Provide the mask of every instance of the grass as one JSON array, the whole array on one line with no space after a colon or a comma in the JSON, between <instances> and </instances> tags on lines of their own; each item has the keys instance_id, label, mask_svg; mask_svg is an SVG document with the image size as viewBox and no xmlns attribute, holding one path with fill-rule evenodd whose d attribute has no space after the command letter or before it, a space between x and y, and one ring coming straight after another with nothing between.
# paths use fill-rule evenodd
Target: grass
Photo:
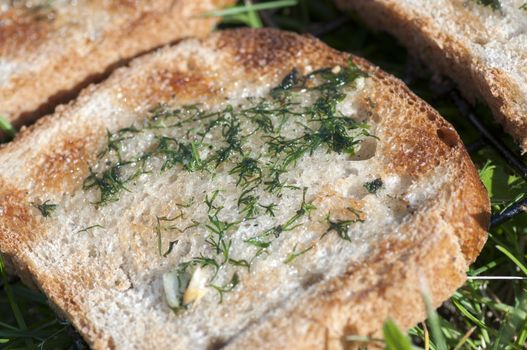
<instances>
[{"instance_id":1,"label":"grass","mask_svg":"<svg viewBox=\"0 0 527 350\"><path fill-rule=\"evenodd\" d=\"M487 243L478 259L468 272L469 280L447 301L436 312L429 307L429 319L404 334L393 321L387 319L383 329L386 340L385 349L486 349L501 350L526 349L527 335L527 215L521 214L510 221L492 229ZM340 13L329 0L284 0L261 2L242 2L236 7L212 15L226 15L220 27L249 26L254 27L271 26L304 33L314 33L332 47L365 57L387 71L403 79L413 91L427 101L455 126L466 144L476 141L480 137L472 126L463 118L449 99L437 93L430 83L430 73L416 61L389 35L369 31L355 15ZM9 280L3 271L3 264L0 260L3 287L0 293L0 349L38 348L43 349L84 349L86 345L67 323L59 320L48 304L44 296L26 287L19 280ZM519 176L490 148L484 148L470 154L491 197L493 213L502 211L514 200L521 198L527 193L527 183ZM500 137L517 150L512 141L492 120L489 110L483 105L478 105L476 111ZM0 118L0 128L5 127L11 137L12 131ZM350 333L348 340L366 340ZM383 340L369 339L375 343ZM422 302L428 302L425 295Z\"/></svg>"}]
</instances>

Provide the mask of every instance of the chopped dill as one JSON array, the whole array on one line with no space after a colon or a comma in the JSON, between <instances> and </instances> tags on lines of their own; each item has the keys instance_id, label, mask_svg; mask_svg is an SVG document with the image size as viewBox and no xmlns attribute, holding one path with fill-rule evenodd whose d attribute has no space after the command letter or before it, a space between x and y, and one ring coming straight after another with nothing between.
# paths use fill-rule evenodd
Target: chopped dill
<instances>
[{"instance_id":1,"label":"chopped dill","mask_svg":"<svg viewBox=\"0 0 527 350\"><path fill-rule=\"evenodd\" d=\"M218 218L218 212L213 215L208 215L209 223L205 225L210 232L209 236L204 240L215 250L216 254L222 254L224 258L224 262L229 260L229 252L231 247L232 241L224 239L227 232L231 230L239 224L239 222L231 222L223 221Z\"/></svg>"},{"instance_id":2,"label":"chopped dill","mask_svg":"<svg viewBox=\"0 0 527 350\"><path fill-rule=\"evenodd\" d=\"M248 269L249 271L250 267L250 262L244 259L235 259L229 258L228 263L234 266L244 267Z\"/></svg>"},{"instance_id":3,"label":"chopped dill","mask_svg":"<svg viewBox=\"0 0 527 350\"><path fill-rule=\"evenodd\" d=\"M375 180L364 183L363 187L364 187L369 193L374 194L380 189L383 187L383 182L381 178L376 178Z\"/></svg>"},{"instance_id":4,"label":"chopped dill","mask_svg":"<svg viewBox=\"0 0 527 350\"><path fill-rule=\"evenodd\" d=\"M56 204L49 203L49 200L47 200L40 204L32 203L31 203L34 207L38 209L43 217L50 217L53 212L58 208L58 205Z\"/></svg>"},{"instance_id":5,"label":"chopped dill","mask_svg":"<svg viewBox=\"0 0 527 350\"><path fill-rule=\"evenodd\" d=\"M205 199L205 203L208 209L208 222L204 225L210 233L204 241L212 247L216 254L221 254L224 260L223 263L228 262L230 258L229 252L233 241L225 239L226 234L237 226L241 222L229 222L220 220L218 216L223 208L222 206L218 207L213 204L220 190L215 190L209 199L208 194Z\"/></svg>"},{"instance_id":6,"label":"chopped dill","mask_svg":"<svg viewBox=\"0 0 527 350\"><path fill-rule=\"evenodd\" d=\"M220 266L220 264L213 258L206 257L202 255L201 256L192 258L191 262L192 264L196 264L202 267L206 267L208 266L213 268L214 270L213 279L216 275L219 270Z\"/></svg>"},{"instance_id":7,"label":"chopped dill","mask_svg":"<svg viewBox=\"0 0 527 350\"><path fill-rule=\"evenodd\" d=\"M302 225L298 223L298 220L306 215L309 216L310 212L317 208L311 203L306 202L306 198L307 188L303 188L302 201L300 207L293 216L288 219L285 223L274 226L255 236L245 240L244 242L259 248L268 248L271 244L273 239L279 238L282 233L294 230L296 228Z\"/></svg>"},{"instance_id":8,"label":"chopped dill","mask_svg":"<svg viewBox=\"0 0 527 350\"><path fill-rule=\"evenodd\" d=\"M215 289L218 293L219 297L220 298L219 303L223 303L223 294L227 292L231 292L239 283L240 281L239 276L237 272L235 272L232 277L230 281L227 284L223 286L211 285L211 287Z\"/></svg>"},{"instance_id":9,"label":"chopped dill","mask_svg":"<svg viewBox=\"0 0 527 350\"><path fill-rule=\"evenodd\" d=\"M257 127L256 131L262 131L267 134L273 133L277 131L272 117L278 114L282 114L285 112L284 108L276 108L272 106L272 105L265 101L260 101L253 107L248 108L240 111L240 115L244 116L253 122Z\"/></svg>"},{"instance_id":10,"label":"chopped dill","mask_svg":"<svg viewBox=\"0 0 527 350\"><path fill-rule=\"evenodd\" d=\"M228 114L230 118L224 118L222 124L221 133L227 146L221 148L215 152L215 153L209 161L210 162L214 162L216 167L217 167L222 163L228 160L234 153L238 153L243 156L242 144L243 140L240 134L240 122L232 116L234 112L230 106Z\"/></svg>"},{"instance_id":11,"label":"chopped dill","mask_svg":"<svg viewBox=\"0 0 527 350\"><path fill-rule=\"evenodd\" d=\"M175 242L170 242L168 250L163 254L162 247L162 230L177 230L181 232L177 227L173 225L167 226L162 226L162 222L172 222L182 217L183 213L171 218L165 216L161 217L156 216L156 225L155 229L157 240L158 251L159 255L164 257L168 256L173 249L174 245L178 243L178 240L174 241Z\"/></svg>"},{"instance_id":12,"label":"chopped dill","mask_svg":"<svg viewBox=\"0 0 527 350\"><path fill-rule=\"evenodd\" d=\"M330 215L328 214L326 218L326 220L329 225L328 229L327 230L323 235L324 236L329 233L329 232L334 231L338 234L339 237L345 240L351 241L351 240L348 233L350 225L356 222L355 220L332 220L330 219Z\"/></svg>"},{"instance_id":13,"label":"chopped dill","mask_svg":"<svg viewBox=\"0 0 527 350\"><path fill-rule=\"evenodd\" d=\"M207 205L209 214L213 209L216 210L220 210L223 208L221 207L217 207L213 204L217 196L220 191L218 190L214 190L216 191L213 191L211 196L210 199L208 195L206 195L205 200L205 204Z\"/></svg>"},{"instance_id":14,"label":"chopped dill","mask_svg":"<svg viewBox=\"0 0 527 350\"><path fill-rule=\"evenodd\" d=\"M86 190L97 187L101 196L94 204L101 206L118 200L121 192L130 190L128 185L139 176L150 172L147 165L155 159L161 159L160 172L164 172L180 167L190 172L207 172L214 176L214 169L227 162L235 163L227 172L237 177L237 185L245 188L263 184L264 190L279 196L283 188L294 188L282 182L281 176L295 166L302 157L313 154L318 148L323 147L328 151L353 154L356 147L364 137L369 137L367 125L359 123L338 111L337 106L345 97L342 87L353 84L357 78L367 76L351 60L347 66L320 69L303 76L294 68L270 94L270 98L246 98L247 105L228 105L217 111L207 111L200 105L191 105L173 108L163 103L150 110L145 123L141 126L134 125L121 129L114 133L108 132L108 141L105 149L99 154L100 158L105 154L107 167L97 172L91 170L82 187ZM127 160L122 153L123 145L138 134L153 135L153 144L145 149L144 153ZM306 119L305 133L290 140L279 133L289 118ZM247 138L256 137L267 141L260 155L251 154L245 145ZM253 198L247 197L239 202L248 204L239 207L250 217L257 215L258 207ZM301 94L317 95L314 103L304 106L293 98ZM257 126L255 131L244 133L244 119ZM220 142L206 145L205 140L211 137ZM173 136L176 130L185 131L183 136ZM258 160L262 155L271 159L263 163Z\"/></svg>"},{"instance_id":15,"label":"chopped dill","mask_svg":"<svg viewBox=\"0 0 527 350\"><path fill-rule=\"evenodd\" d=\"M102 158L105 155L111 152L115 152L119 161L122 161L121 148L121 143L124 141L132 138L132 136L123 136L127 132L138 132L138 130L133 127L129 127L124 129L119 130L117 133L113 134L107 129L107 148L98 154L98 158Z\"/></svg>"},{"instance_id":16,"label":"chopped dill","mask_svg":"<svg viewBox=\"0 0 527 350\"><path fill-rule=\"evenodd\" d=\"M176 203L176 206L180 208L190 208L194 203L195 199L193 196L188 202L180 203Z\"/></svg>"},{"instance_id":17,"label":"chopped dill","mask_svg":"<svg viewBox=\"0 0 527 350\"><path fill-rule=\"evenodd\" d=\"M237 204L240 209L241 207L241 213L245 215L243 216L247 219L256 217L259 213L259 209L258 200L260 198L250 193L256 188L250 188L250 189L243 191L238 200Z\"/></svg>"},{"instance_id":18,"label":"chopped dill","mask_svg":"<svg viewBox=\"0 0 527 350\"><path fill-rule=\"evenodd\" d=\"M260 237L253 237L243 241L245 242L256 247L261 248L268 248L271 244L271 242L269 241L262 241L262 238Z\"/></svg>"},{"instance_id":19,"label":"chopped dill","mask_svg":"<svg viewBox=\"0 0 527 350\"><path fill-rule=\"evenodd\" d=\"M166 258L172 251L175 245L177 245L179 242L179 240L174 240L176 241L170 241L169 243L169 247L165 253L163 253L163 257L165 257Z\"/></svg>"},{"instance_id":20,"label":"chopped dill","mask_svg":"<svg viewBox=\"0 0 527 350\"><path fill-rule=\"evenodd\" d=\"M361 213L352 208L347 208L347 210L351 212L355 217L352 219L342 220L338 219L332 220L329 212L326 217L326 221L329 225L326 231L321 238L333 231L336 232L339 237L347 241L351 241L349 234L349 229L352 224L359 222L363 222L360 215Z\"/></svg>"},{"instance_id":21,"label":"chopped dill","mask_svg":"<svg viewBox=\"0 0 527 350\"><path fill-rule=\"evenodd\" d=\"M297 252L296 250L297 246L297 244L294 245L293 250L288 256L284 262L285 263L287 264L292 262L293 261L298 257L304 254L313 248L314 248L314 245L312 245L302 250Z\"/></svg>"},{"instance_id":22,"label":"chopped dill","mask_svg":"<svg viewBox=\"0 0 527 350\"><path fill-rule=\"evenodd\" d=\"M309 215L311 211L315 210L317 208L311 203L307 203L306 200L306 195L308 188L304 186L302 194L302 200L300 208L297 211L296 216L300 217L305 215Z\"/></svg>"},{"instance_id":23,"label":"chopped dill","mask_svg":"<svg viewBox=\"0 0 527 350\"><path fill-rule=\"evenodd\" d=\"M99 154L97 166L93 166L83 184L84 190L95 190L98 197L94 204L99 207L119 200L122 193L132 191L141 175L173 174L175 179L185 173L196 173L192 175L212 180L218 176L234 186L235 196L233 203L219 195L220 189L211 188L201 203L195 203L193 198L187 203L176 204L178 212L174 217L156 217L155 231L159 256L167 258L182 239L164 242L163 235L166 231L184 232L194 227L204 230L206 248L168 274L165 282L171 284L172 309L178 310L188 308L183 303L183 296L196 268L208 268L215 272L206 285L216 290L223 302L223 293L232 291L240 281L239 273L243 267L249 270L254 259L262 254L269 253L268 248L282 235L306 224L315 206L306 198L308 189L294 186L288 175L302 161L320 151L351 155L365 138L371 137L366 124L358 122L338 108L346 96L345 87L353 88L358 78L367 76L350 60L347 65L325 68L304 74L294 67L282 80L278 86L270 90L267 96L243 98L238 104L226 104L214 110L199 104L174 107L167 104L160 104L149 110L144 121L113 132L107 132L107 144ZM255 248L255 254L251 259L233 254L233 245L239 238L233 235L240 223L255 220L262 215L268 215L271 222L243 242ZM288 191L302 190L301 202L296 211L277 222L275 217L280 209L277 204L282 196L289 195ZM358 213L356 220L331 220L328 213L328 232L335 231L344 239L350 240L347 231L352 222L361 221ZM213 283L219 270L228 266L234 270L231 280L222 286ZM288 263L311 250L313 246L297 251L297 245L284 262ZM200 222L184 216L199 209L207 209ZM232 205L236 212L224 216L223 208ZM377 191L377 182L367 186L368 191ZM191 223L173 222L180 218ZM134 142L138 136L141 142Z\"/></svg>"},{"instance_id":24,"label":"chopped dill","mask_svg":"<svg viewBox=\"0 0 527 350\"><path fill-rule=\"evenodd\" d=\"M196 142L192 142L188 144L180 142L174 138L163 136L159 138L159 141L155 153L164 157L165 161L161 167L161 171L163 172L172 168L177 164L181 164L184 168L190 172L200 171L204 169L205 165L201 158L199 148L200 148L200 144Z\"/></svg>"},{"instance_id":25,"label":"chopped dill","mask_svg":"<svg viewBox=\"0 0 527 350\"><path fill-rule=\"evenodd\" d=\"M87 232L93 229L98 228L104 229L104 227L102 225L96 224L95 225L89 226L80 230L75 233L78 233Z\"/></svg>"},{"instance_id":26,"label":"chopped dill","mask_svg":"<svg viewBox=\"0 0 527 350\"><path fill-rule=\"evenodd\" d=\"M271 203L268 205L264 205L260 203L259 206L265 209L265 213L270 216L273 217L275 217L275 210L277 209L277 205L275 203Z\"/></svg>"},{"instance_id":27,"label":"chopped dill","mask_svg":"<svg viewBox=\"0 0 527 350\"><path fill-rule=\"evenodd\" d=\"M194 228L200 225L201 224L197 221L193 219L191 219L192 224L191 224L187 226L181 230L179 231L183 232L187 231L189 229Z\"/></svg>"},{"instance_id":28,"label":"chopped dill","mask_svg":"<svg viewBox=\"0 0 527 350\"><path fill-rule=\"evenodd\" d=\"M276 87L272 89L270 94L273 98L277 99L283 96L285 92L286 92L296 86L299 82L299 73L297 69L293 67L293 69L289 74L285 76L280 84Z\"/></svg>"},{"instance_id":29,"label":"chopped dill","mask_svg":"<svg viewBox=\"0 0 527 350\"><path fill-rule=\"evenodd\" d=\"M86 190L95 187L99 189L100 195L99 200L94 203L95 205L102 206L106 205L111 202L114 202L119 200L118 194L122 191L129 191L126 184L137 178L139 176L147 172L144 167L146 158L146 154L140 158L134 161L118 162L98 175L90 167L90 175L85 180L83 184L83 189ZM123 175L127 167L132 167L133 173L127 176Z\"/></svg>"},{"instance_id":30,"label":"chopped dill","mask_svg":"<svg viewBox=\"0 0 527 350\"><path fill-rule=\"evenodd\" d=\"M245 157L236 166L231 169L230 174L237 174L239 177L236 185L242 185L242 187L247 187L248 185L256 182L258 185L261 181L262 175L262 171L258 164L258 160L250 157Z\"/></svg>"},{"instance_id":31,"label":"chopped dill","mask_svg":"<svg viewBox=\"0 0 527 350\"><path fill-rule=\"evenodd\" d=\"M281 175L287 172L287 170L282 168L277 164L272 164L269 168L269 177L267 181L264 181L264 189L270 193L279 194L282 189L287 186L280 179Z\"/></svg>"},{"instance_id":32,"label":"chopped dill","mask_svg":"<svg viewBox=\"0 0 527 350\"><path fill-rule=\"evenodd\" d=\"M495 10L500 10L501 8L501 4L499 0L476 0L476 1L479 5L486 6L487 6Z\"/></svg>"}]
</instances>

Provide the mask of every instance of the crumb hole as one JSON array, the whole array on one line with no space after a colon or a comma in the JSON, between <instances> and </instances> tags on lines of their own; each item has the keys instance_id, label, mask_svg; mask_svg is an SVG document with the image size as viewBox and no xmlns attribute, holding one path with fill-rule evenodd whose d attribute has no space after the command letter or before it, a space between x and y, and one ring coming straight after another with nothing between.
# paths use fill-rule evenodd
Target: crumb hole
<instances>
[{"instance_id":1,"label":"crumb hole","mask_svg":"<svg viewBox=\"0 0 527 350\"><path fill-rule=\"evenodd\" d=\"M208 346L207 345L207 350L218 350L224 347L227 343L224 339L220 338L214 338L210 340Z\"/></svg>"},{"instance_id":2,"label":"crumb hole","mask_svg":"<svg viewBox=\"0 0 527 350\"><path fill-rule=\"evenodd\" d=\"M358 175L358 171L357 169L352 167L353 168L349 168L345 169L344 176L349 177L347 176L354 175Z\"/></svg>"},{"instance_id":3,"label":"crumb hole","mask_svg":"<svg viewBox=\"0 0 527 350\"><path fill-rule=\"evenodd\" d=\"M375 138L371 137L363 140L355 154L351 155L349 159L353 161L360 161L370 159L370 158L374 157L375 153L376 153L377 141Z\"/></svg>"},{"instance_id":4,"label":"crumb hole","mask_svg":"<svg viewBox=\"0 0 527 350\"><path fill-rule=\"evenodd\" d=\"M308 274L302 281L302 284L303 288L307 288L323 280L324 279L324 275L320 273L310 273L312 274Z\"/></svg>"},{"instance_id":5,"label":"crumb hole","mask_svg":"<svg viewBox=\"0 0 527 350\"><path fill-rule=\"evenodd\" d=\"M451 129L446 127L442 127L442 128L437 129L437 134L440 139L447 145L452 148L457 146L458 142L458 137L455 131Z\"/></svg>"},{"instance_id":6,"label":"crumb hole","mask_svg":"<svg viewBox=\"0 0 527 350\"><path fill-rule=\"evenodd\" d=\"M437 120L437 116L434 113L430 112L427 115L428 120L429 120L433 122Z\"/></svg>"},{"instance_id":7,"label":"crumb hole","mask_svg":"<svg viewBox=\"0 0 527 350\"><path fill-rule=\"evenodd\" d=\"M91 258L93 258L97 257L98 254L97 253L96 247L92 246L93 247L90 247L88 256Z\"/></svg>"}]
</instances>

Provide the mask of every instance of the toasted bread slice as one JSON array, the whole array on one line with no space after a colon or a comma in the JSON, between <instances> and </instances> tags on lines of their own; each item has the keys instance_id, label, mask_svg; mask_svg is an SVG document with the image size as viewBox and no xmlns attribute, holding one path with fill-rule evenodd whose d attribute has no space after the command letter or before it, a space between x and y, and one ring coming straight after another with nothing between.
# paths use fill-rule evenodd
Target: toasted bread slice
<instances>
[{"instance_id":1,"label":"toasted bread slice","mask_svg":"<svg viewBox=\"0 0 527 350\"><path fill-rule=\"evenodd\" d=\"M453 79L466 97L473 102L477 97L487 102L496 118L511 135L517 140L523 151L527 151L527 69L525 63L527 59L527 8L524 0L502 0L496 1L456 0L422 1L401 0L337 0L341 8L354 10L370 24L372 28L385 30L397 37L400 41L433 68Z\"/></svg>"},{"instance_id":2,"label":"toasted bread slice","mask_svg":"<svg viewBox=\"0 0 527 350\"><path fill-rule=\"evenodd\" d=\"M18 268L24 279L38 285L94 348L194 348L345 348L347 335L377 335L387 316L407 328L426 317L420 289L427 284L436 307L465 281L465 272L485 243L490 203L475 169L455 130L399 81L361 59L335 51L314 38L280 31L242 29L215 33L204 40L188 40L134 60L129 67L116 70L107 81L84 90L77 100L40 120L0 151L0 249Z\"/></svg>"},{"instance_id":3,"label":"toasted bread slice","mask_svg":"<svg viewBox=\"0 0 527 350\"><path fill-rule=\"evenodd\" d=\"M80 0L32 1L0 1L0 114L16 126L21 126L46 113L51 112L56 105L74 97L79 91L90 83L106 76L114 69L133 57L152 49L190 36L203 36L210 32L218 19L204 18L202 14L234 2L233 0L170 0L136 1L125 0L113 1L100 0L92 1Z\"/></svg>"}]
</instances>

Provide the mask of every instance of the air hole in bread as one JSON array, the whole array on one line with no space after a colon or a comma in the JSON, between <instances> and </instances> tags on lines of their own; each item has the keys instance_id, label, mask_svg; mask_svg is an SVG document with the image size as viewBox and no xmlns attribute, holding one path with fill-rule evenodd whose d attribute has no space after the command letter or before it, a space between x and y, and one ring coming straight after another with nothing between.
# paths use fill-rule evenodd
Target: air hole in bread
<instances>
[{"instance_id":1,"label":"air hole in bread","mask_svg":"<svg viewBox=\"0 0 527 350\"><path fill-rule=\"evenodd\" d=\"M191 251L191 243L188 241L180 241L177 246L180 255L184 256L188 255Z\"/></svg>"},{"instance_id":2,"label":"air hole in bread","mask_svg":"<svg viewBox=\"0 0 527 350\"><path fill-rule=\"evenodd\" d=\"M88 255L90 258L94 258L97 257L97 252L96 247L92 246L93 247L90 247Z\"/></svg>"},{"instance_id":3,"label":"air hole in bread","mask_svg":"<svg viewBox=\"0 0 527 350\"><path fill-rule=\"evenodd\" d=\"M308 274L302 281L302 286L305 288L307 288L323 280L324 279L324 275L320 273L310 273L312 274Z\"/></svg>"},{"instance_id":4,"label":"air hole in bread","mask_svg":"<svg viewBox=\"0 0 527 350\"><path fill-rule=\"evenodd\" d=\"M432 122L437 120L437 115L431 112L430 111L427 115L428 120L432 121Z\"/></svg>"},{"instance_id":5,"label":"air hole in bread","mask_svg":"<svg viewBox=\"0 0 527 350\"><path fill-rule=\"evenodd\" d=\"M377 140L374 138L369 137L363 140L355 154L351 155L349 159L355 161L360 161L369 159L375 156L377 145Z\"/></svg>"},{"instance_id":6,"label":"air hole in bread","mask_svg":"<svg viewBox=\"0 0 527 350\"><path fill-rule=\"evenodd\" d=\"M346 168L344 172L344 176L348 177L349 176L354 175L354 176L358 175L359 172L358 171L356 168Z\"/></svg>"},{"instance_id":7,"label":"air hole in bread","mask_svg":"<svg viewBox=\"0 0 527 350\"><path fill-rule=\"evenodd\" d=\"M207 347L207 350L217 350L223 348L227 344L226 340L225 340L221 338L213 338L209 343Z\"/></svg>"},{"instance_id":8,"label":"air hole in bread","mask_svg":"<svg viewBox=\"0 0 527 350\"><path fill-rule=\"evenodd\" d=\"M442 128L437 129L437 134L440 139L447 145L452 148L457 146L458 144L458 137L455 131L450 128L446 127L442 127Z\"/></svg>"}]
</instances>

